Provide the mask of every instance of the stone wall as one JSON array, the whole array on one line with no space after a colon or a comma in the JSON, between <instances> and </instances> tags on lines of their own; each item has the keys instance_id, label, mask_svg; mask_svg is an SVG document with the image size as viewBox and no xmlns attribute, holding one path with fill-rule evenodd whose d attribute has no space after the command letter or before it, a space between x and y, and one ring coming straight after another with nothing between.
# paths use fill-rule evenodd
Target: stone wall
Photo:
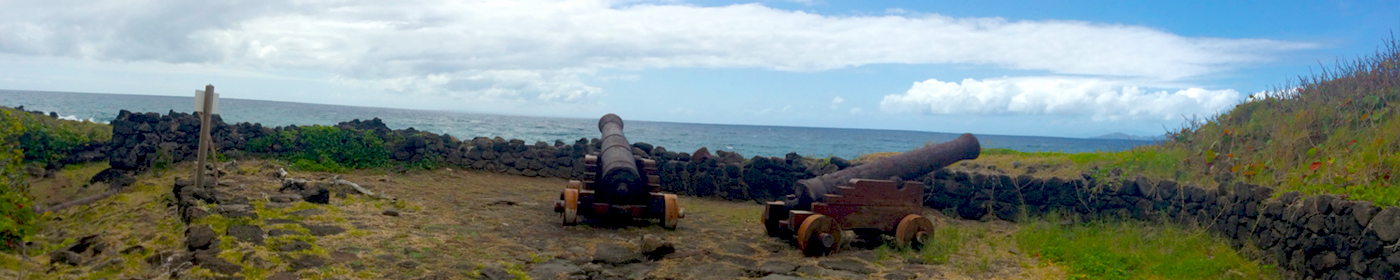
<instances>
[{"instance_id":1,"label":"stone wall","mask_svg":"<svg viewBox=\"0 0 1400 280\"><path fill-rule=\"evenodd\" d=\"M1307 278L1331 279L1392 278L1400 268L1400 209L1376 207L1365 201L1354 201L1323 194L1305 198L1295 191L1275 196L1272 188L1235 182L1209 188L1141 178L1118 178L1101 182L1087 175L1075 178L1039 178L1027 175L1013 177L994 170L970 172L963 168L940 169L919 179L927 186L925 205L968 219L996 218L1013 221L1048 213L1077 215L1082 220L1108 217L1137 219L1205 227L1230 238L1237 247L1249 245L1262 249L1272 261ZM840 158L818 161L791 153L783 157L754 157L746 160L737 153L718 151L713 154L703 148L692 153L668 151L663 147L634 142L634 154L657 161L664 191L688 195L759 201L774 200L790 193L793 182L850 167L850 163ZM380 120L341 122L338 128L373 131L384 139L403 139L385 143L395 161L405 163L434 160L462 168L526 176L580 178L583 174L582 157L599 149L599 139L579 139L570 143L563 142L526 144L523 140L479 137L457 142L450 136L419 132L413 129L389 130ZM137 173L160 161L176 162L194 160L197 118L188 114L123 113L113 123L114 137L109 158L113 168ZM294 151L297 147L276 147L270 151L254 152L244 151L249 139L298 127L267 128L257 124L226 124L215 115L214 143L228 156L273 155ZM177 197L219 200L216 196L187 191L177 188Z\"/></svg>"},{"instance_id":2,"label":"stone wall","mask_svg":"<svg viewBox=\"0 0 1400 280\"><path fill-rule=\"evenodd\" d=\"M990 215L1004 220L1017 221L1025 217L1054 212L1078 215L1084 219L1111 218L1128 218L1204 227L1230 238L1237 248L1247 244L1267 252L1267 259L1306 278L1325 279L1393 279L1400 266L1400 210L1395 207L1376 207L1367 201L1353 201L1330 195L1320 195L1303 198L1299 192L1284 193L1275 197L1273 188L1236 182L1211 188L1183 185L1169 180L1153 181L1142 177L1100 182L1086 176L1079 178L1036 178L1026 175L1015 177L1002 174L958 171L954 172L944 169L920 179L928 186L925 206L955 213L962 218L977 219Z\"/></svg>"},{"instance_id":3,"label":"stone wall","mask_svg":"<svg viewBox=\"0 0 1400 280\"><path fill-rule=\"evenodd\" d=\"M469 140L455 141L453 137L409 129L391 130L378 118L366 121L357 120L336 124L341 129L373 132L381 139L393 139L384 143L391 157L403 169L412 164L429 160L460 168L536 177L580 178L584 175L583 156L600 150L599 139L578 139L569 144L563 141L527 143L518 139L476 137ZM790 194L792 182L850 166L845 160L834 157L833 164L826 164L791 153L783 157L756 157L746 160L738 153L721 151L712 154L704 148L691 153L667 151L664 147L639 142L633 144L634 155L656 160L665 191L696 196L713 196L734 200L770 200ZM134 113L123 110L113 122L113 141L107 157L113 169L126 173L142 172L153 166L196 160L199 115L173 112L163 115L156 113ZM217 115L213 115L211 137L221 153L230 157L288 155L296 152L300 147L273 146L262 150L250 150L249 140L300 128L296 126L270 128L248 123L227 124Z\"/></svg>"}]
</instances>

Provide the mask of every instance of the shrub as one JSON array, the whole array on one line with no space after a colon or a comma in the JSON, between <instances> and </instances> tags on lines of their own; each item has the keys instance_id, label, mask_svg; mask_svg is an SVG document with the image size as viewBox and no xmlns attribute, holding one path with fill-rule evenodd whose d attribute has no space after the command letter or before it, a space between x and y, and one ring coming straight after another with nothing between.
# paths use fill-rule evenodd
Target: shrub
<instances>
[{"instance_id":1,"label":"shrub","mask_svg":"<svg viewBox=\"0 0 1400 280\"><path fill-rule=\"evenodd\" d=\"M111 139L111 126L83 121L60 120L45 116L38 116L22 111L5 108L11 118L24 128L10 141L19 143L19 147L23 152L23 161L28 162L38 162L46 165L51 168L61 164L63 160L73 157L73 153L87 145L99 142L105 142Z\"/></svg>"},{"instance_id":2,"label":"shrub","mask_svg":"<svg viewBox=\"0 0 1400 280\"><path fill-rule=\"evenodd\" d=\"M301 150L296 152L290 157L294 167L305 170L337 172L342 172L348 169L375 168L387 166L390 161L388 149L384 146L384 141L370 131L359 132L351 130L343 130L337 127L316 125L302 128L299 133L295 133L295 146Z\"/></svg>"},{"instance_id":3,"label":"shrub","mask_svg":"<svg viewBox=\"0 0 1400 280\"><path fill-rule=\"evenodd\" d=\"M10 110L0 110L0 250L12 250L34 233L38 226L36 214L33 210L33 199L30 195L28 185L24 182L22 166L24 157L23 151L19 149L19 139L25 132L25 127L21 119L28 113L17 113Z\"/></svg>"}]
</instances>

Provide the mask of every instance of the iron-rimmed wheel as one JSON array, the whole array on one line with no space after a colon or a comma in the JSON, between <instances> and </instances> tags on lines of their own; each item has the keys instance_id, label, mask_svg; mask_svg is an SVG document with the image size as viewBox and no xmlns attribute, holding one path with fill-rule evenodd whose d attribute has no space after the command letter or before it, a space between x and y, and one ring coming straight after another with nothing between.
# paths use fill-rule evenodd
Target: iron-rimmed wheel
<instances>
[{"instance_id":1,"label":"iron-rimmed wheel","mask_svg":"<svg viewBox=\"0 0 1400 280\"><path fill-rule=\"evenodd\" d=\"M921 249L932 236L934 232L934 226L931 220L916 214L910 214L903 218L897 226L894 236L895 245L900 248Z\"/></svg>"},{"instance_id":2,"label":"iron-rimmed wheel","mask_svg":"<svg viewBox=\"0 0 1400 280\"><path fill-rule=\"evenodd\" d=\"M662 222L662 226L667 229L674 230L677 228L679 219L683 218L677 196L673 194L664 194L663 197L665 211Z\"/></svg>"},{"instance_id":3,"label":"iron-rimmed wheel","mask_svg":"<svg viewBox=\"0 0 1400 280\"><path fill-rule=\"evenodd\" d=\"M819 214L815 214L806 218L802 223L798 231L797 241L800 248L806 256L821 256L830 254L838 251L842 243L843 236L841 227L833 218Z\"/></svg>"},{"instance_id":4,"label":"iron-rimmed wheel","mask_svg":"<svg viewBox=\"0 0 1400 280\"><path fill-rule=\"evenodd\" d=\"M563 225L568 226L577 224L578 220L578 207L579 189L567 188L563 192L563 214L562 212L563 220Z\"/></svg>"}]
</instances>

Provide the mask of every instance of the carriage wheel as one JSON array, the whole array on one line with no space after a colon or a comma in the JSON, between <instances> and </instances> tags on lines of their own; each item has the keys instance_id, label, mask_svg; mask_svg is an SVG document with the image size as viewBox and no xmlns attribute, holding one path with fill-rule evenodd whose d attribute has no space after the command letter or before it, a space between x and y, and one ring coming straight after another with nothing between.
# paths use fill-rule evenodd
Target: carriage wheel
<instances>
[{"instance_id":1,"label":"carriage wheel","mask_svg":"<svg viewBox=\"0 0 1400 280\"><path fill-rule=\"evenodd\" d=\"M806 256L820 256L829 254L838 251L843 239L842 229L833 218L818 214L814 214L805 219L798 231L798 244Z\"/></svg>"},{"instance_id":2,"label":"carriage wheel","mask_svg":"<svg viewBox=\"0 0 1400 280\"><path fill-rule=\"evenodd\" d=\"M564 203L563 204L564 211L563 212L563 225L568 226L575 225L578 221L578 208L579 190L574 188L566 188L563 192Z\"/></svg>"},{"instance_id":3,"label":"carriage wheel","mask_svg":"<svg viewBox=\"0 0 1400 280\"><path fill-rule=\"evenodd\" d=\"M781 227L780 221L786 216L787 212L785 207L778 206L782 204L769 203L765 207L762 214L762 222L765 228L766 234L771 237L779 237L790 236L790 231ZM782 215L781 217L773 216L775 215Z\"/></svg>"},{"instance_id":4,"label":"carriage wheel","mask_svg":"<svg viewBox=\"0 0 1400 280\"><path fill-rule=\"evenodd\" d=\"M679 219L683 218L680 206L679 205L677 196L673 194L665 194L663 195L665 215L663 218L663 227L667 229L673 230L677 228Z\"/></svg>"},{"instance_id":5,"label":"carriage wheel","mask_svg":"<svg viewBox=\"0 0 1400 280\"><path fill-rule=\"evenodd\" d=\"M928 219L916 214L911 214L902 219L896 229L894 242L897 247L902 248L921 249L923 245L927 244L934 231L933 223Z\"/></svg>"}]
</instances>

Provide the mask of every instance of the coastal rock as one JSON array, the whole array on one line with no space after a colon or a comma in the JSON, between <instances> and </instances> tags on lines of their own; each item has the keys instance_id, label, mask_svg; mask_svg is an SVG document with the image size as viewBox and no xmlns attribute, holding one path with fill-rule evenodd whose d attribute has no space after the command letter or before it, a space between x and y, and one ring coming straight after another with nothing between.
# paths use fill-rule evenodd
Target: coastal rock
<instances>
[{"instance_id":1,"label":"coastal rock","mask_svg":"<svg viewBox=\"0 0 1400 280\"><path fill-rule=\"evenodd\" d=\"M829 160L830 164L834 165L839 169L845 169L851 166L851 164L849 160L844 159L840 157L833 156L829 158Z\"/></svg>"},{"instance_id":2,"label":"coastal rock","mask_svg":"<svg viewBox=\"0 0 1400 280\"><path fill-rule=\"evenodd\" d=\"M706 147L701 147L691 154L689 160L691 162L702 162L713 157Z\"/></svg>"}]
</instances>

